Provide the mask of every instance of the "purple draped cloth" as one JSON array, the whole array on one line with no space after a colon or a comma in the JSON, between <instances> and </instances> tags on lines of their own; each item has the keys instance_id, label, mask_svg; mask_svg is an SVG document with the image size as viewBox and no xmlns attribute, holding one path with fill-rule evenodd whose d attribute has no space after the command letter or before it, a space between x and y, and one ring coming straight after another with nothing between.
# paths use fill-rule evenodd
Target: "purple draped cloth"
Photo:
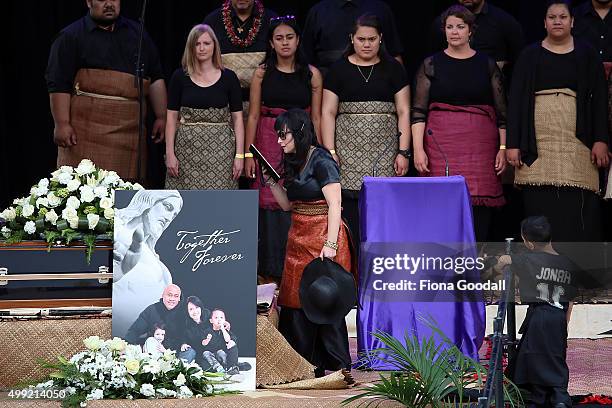
<instances>
[{"instance_id":1,"label":"purple draped cloth","mask_svg":"<svg viewBox=\"0 0 612 408\"><path fill-rule=\"evenodd\" d=\"M362 257L368 256L368 244L388 243L401 244L413 248L421 243L462 243L474 249L474 234L469 193L463 176L450 177L380 178L365 177L361 191L360 206ZM357 326L358 350L361 354L382 346L381 342L372 336L371 332L384 331L403 342L404 336L414 334L420 339L432 335L432 330L419 319L431 317L450 340L467 356L478 359L478 351L483 341L485 329L485 307L483 301L423 301L416 292L406 292L372 291L372 284L382 276L361 267L359 279L359 301L362 309L358 309ZM379 361L369 363L372 369L385 370L393 367ZM476 256L475 249L470 256Z\"/></svg>"}]
</instances>

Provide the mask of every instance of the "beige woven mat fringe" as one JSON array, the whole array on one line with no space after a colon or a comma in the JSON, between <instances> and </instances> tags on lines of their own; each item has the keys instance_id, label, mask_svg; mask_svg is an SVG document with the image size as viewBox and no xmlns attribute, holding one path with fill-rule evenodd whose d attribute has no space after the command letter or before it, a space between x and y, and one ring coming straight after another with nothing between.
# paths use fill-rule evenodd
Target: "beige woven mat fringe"
<instances>
[{"instance_id":1,"label":"beige woven mat fringe","mask_svg":"<svg viewBox=\"0 0 612 408\"><path fill-rule=\"evenodd\" d=\"M355 386L356 383L351 374L345 370L340 370L323 377L298 381L286 384L267 386L263 387L269 389L302 390L333 390L346 389Z\"/></svg>"}]
</instances>

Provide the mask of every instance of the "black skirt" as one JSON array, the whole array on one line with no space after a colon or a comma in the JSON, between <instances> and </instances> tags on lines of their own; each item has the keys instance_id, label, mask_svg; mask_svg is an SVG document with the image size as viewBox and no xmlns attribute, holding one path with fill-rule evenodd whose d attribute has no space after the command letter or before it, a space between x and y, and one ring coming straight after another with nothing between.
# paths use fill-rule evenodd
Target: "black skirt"
<instances>
[{"instance_id":1,"label":"black skirt","mask_svg":"<svg viewBox=\"0 0 612 408\"><path fill-rule=\"evenodd\" d=\"M288 233L291 225L291 213L281 210L270 210L259 208L258 267L258 273L263 276L275 277L280 278L283 272Z\"/></svg>"},{"instance_id":2,"label":"black skirt","mask_svg":"<svg viewBox=\"0 0 612 408\"><path fill-rule=\"evenodd\" d=\"M570 187L542 186L522 186L525 217L542 215L547 217L552 227L552 238L554 242L598 242L602 240L602 225L601 200L594 192L580 188Z\"/></svg>"},{"instance_id":3,"label":"black skirt","mask_svg":"<svg viewBox=\"0 0 612 408\"><path fill-rule=\"evenodd\" d=\"M566 361L567 339L567 328L566 311L547 304L530 305L525 319L519 333L523 333L514 361L509 363L507 375L517 385L538 385L550 387L562 387L567 389L569 378L569 371Z\"/></svg>"}]
</instances>

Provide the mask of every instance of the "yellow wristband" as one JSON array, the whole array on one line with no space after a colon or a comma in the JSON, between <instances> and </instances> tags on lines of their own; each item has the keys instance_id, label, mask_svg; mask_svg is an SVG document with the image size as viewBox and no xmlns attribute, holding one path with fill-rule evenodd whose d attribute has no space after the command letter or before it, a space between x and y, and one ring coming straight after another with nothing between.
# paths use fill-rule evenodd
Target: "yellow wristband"
<instances>
[{"instance_id":1,"label":"yellow wristband","mask_svg":"<svg viewBox=\"0 0 612 408\"><path fill-rule=\"evenodd\" d=\"M252 153L248 152L250 153L245 153L244 156L246 158L252 158L254 157Z\"/></svg>"},{"instance_id":2,"label":"yellow wristband","mask_svg":"<svg viewBox=\"0 0 612 408\"><path fill-rule=\"evenodd\" d=\"M500 150L506 150L506 145L504 144L500 144L499 149Z\"/></svg>"},{"instance_id":3,"label":"yellow wristband","mask_svg":"<svg viewBox=\"0 0 612 408\"><path fill-rule=\"evenodd\" d=\"M245 155L244 154L236 153L235 156L236 159L244 159L245 157Z\"/></svg>"},{"instance_id":4,"label":"yellow wristband","mask_svg":"<svg viewBox=\"0 0 612 408\"><path fill-rule=\"evenodd\" d=\"M336 153L337 152L333 149L332 149L328 151L331 153L329 154L335 155Z\"/></svg>"}]
</instances>

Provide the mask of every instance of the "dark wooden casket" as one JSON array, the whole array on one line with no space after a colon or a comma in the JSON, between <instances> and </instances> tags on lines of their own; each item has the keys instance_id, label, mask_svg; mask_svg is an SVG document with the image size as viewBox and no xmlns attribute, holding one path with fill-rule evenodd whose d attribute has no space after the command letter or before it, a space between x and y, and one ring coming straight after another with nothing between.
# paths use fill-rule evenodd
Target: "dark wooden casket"
<instances>
[{"instance_id":1,"label":"dark wooden casket","mask_svg":"<svg viewBox=\"0 0 612 408\"><path fill-rule=\"evenodd\" d=\"M112 288L112 253L113 247L111 241L100 241L93 252L88 265L86 257L86 246L78 243L67 246L52 246L50 252L45 241L28 241L17 244L9 245L0 242L0 309L23 308L31 307L36 308L68 307L73 306L111 306Z\"/></svg>"}]
</instances>

